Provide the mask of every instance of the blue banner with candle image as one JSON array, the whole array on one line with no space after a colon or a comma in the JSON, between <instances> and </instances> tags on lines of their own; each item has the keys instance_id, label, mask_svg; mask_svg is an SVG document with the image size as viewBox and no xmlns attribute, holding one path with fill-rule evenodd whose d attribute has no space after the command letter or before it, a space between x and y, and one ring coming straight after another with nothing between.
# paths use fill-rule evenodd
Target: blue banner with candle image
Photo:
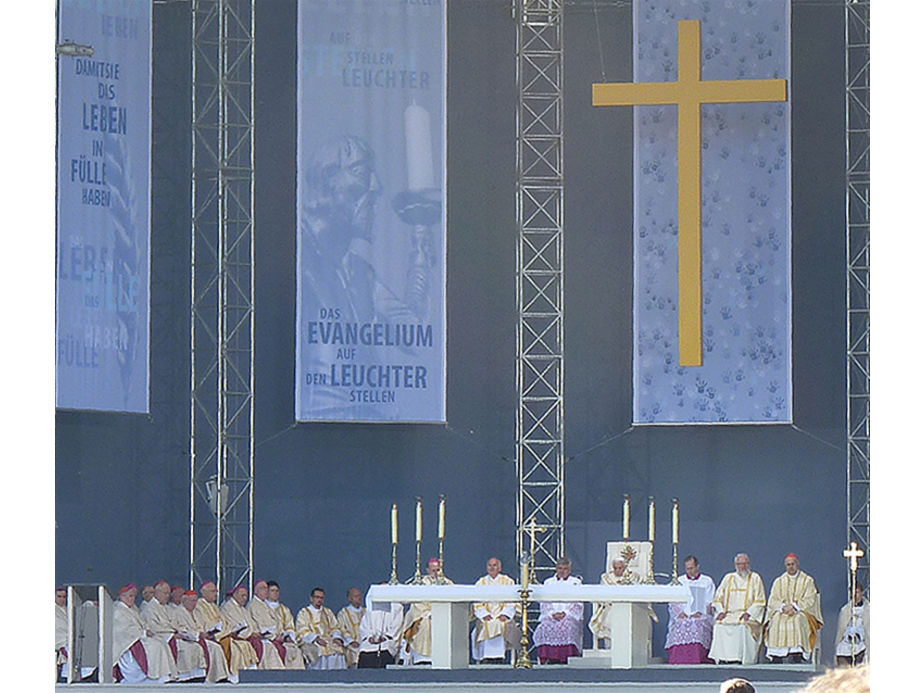
<instances>
[{"instance_id":1,"label":"blue banner with candle image","mask_svg":"<svg viewBox=\"0 0 924 693\"><path fill-rule=\"evenodd\" d=\"M446 270L445 139L445 1L421 4L392 0L300 0L298 21L297 294L295 418L300 421L445 422L445 283Z\"/></svg>"}]
</instances>

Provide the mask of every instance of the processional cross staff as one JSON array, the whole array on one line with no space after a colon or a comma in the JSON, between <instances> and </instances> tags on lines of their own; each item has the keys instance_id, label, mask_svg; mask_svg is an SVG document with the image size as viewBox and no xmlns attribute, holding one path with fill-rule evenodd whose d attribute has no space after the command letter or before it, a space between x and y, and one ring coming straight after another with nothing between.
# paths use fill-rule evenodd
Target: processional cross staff
<instances>
[{"instance_id":1,"label":"processional cross staff","mask_svg":"<svg viewBox=\"0 0 924 693\"><path fill-rule=\"evenodd\" d=\"M851 574L850 594L848 600L851 607L851 617L850 622L852 626L855 622L855 617L854 608L856 605L855 601L858 564L858 559L866 554L864 551L858 547L856 541L852 541L849 547L843 551L843 556L849 560L849 566ZM854 639L851 637L851 657L852 663L855 663L856 654L854 650L855 644Z\"/></svg>"},{"instance_id":2,"label":"processional cross staff","mask_svg":"<svg viewBox=\"0 0 924 693\"><path fill-rule=\"evenodd\" d=\"M678 25L678 78L676 82L616 83L593 83L593 106L678 105L678 263L679 365L684 366L701 366L703 362L702 347L702 198L701 187L702 161L701 104L708 103L771 102L787 100L787 79L729 80L703 81L701 77L701 26L699 20L679 20Z\"/></svg>"},{"instance_id":3,"label":"processional cross staff","mask_svg":"<svg viewBox=\"0 0 924 693\"><path fill-rule=\"evenodd\" d=\"M520 555L521 567L521 588L519 592L521 599L521 617L522 621L521 636L521 645L520 652L514 664L514 668L532 668L532 663L529 655L528 600L530 592L529 586L533 579L533 569L535 561L535 536L537 532L545 532L547 528L538 526L533 516L526 528L530 536L530 551L528 556L524 550Z\"/></svg>"}]
</instances>

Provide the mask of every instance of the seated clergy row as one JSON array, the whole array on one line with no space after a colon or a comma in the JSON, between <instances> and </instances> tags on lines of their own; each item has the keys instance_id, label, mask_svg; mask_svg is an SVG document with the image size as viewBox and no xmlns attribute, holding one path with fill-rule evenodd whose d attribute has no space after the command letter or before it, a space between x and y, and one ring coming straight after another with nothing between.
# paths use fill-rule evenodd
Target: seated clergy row
<instances>
[{"instance_id":1,"label":"seated clergy row","mask_svg":"<svg viewBox=\"0 0 924 693\"><path fill-rule=\"evenodd\" d=\"M431 661L431 604L413 602L407 612L396 602L389 611L365 610L362 592L355 587L348 590L348 604L336 615L326 606L324 589L312 589L310 603L295 616L280 600L279 584L260 580L251 599L245 586L237 586L219 608L217 587L212 581L201 584L201 594L162 582L144 588L140 609L134 604L139 591L133 583L122 588L114 607L115 678L129 682L190 680L237 681L241 669L330 669L380 667L403 661L411 665ZM666 644L670 663L756 662L761 637L771 661L800 661L811 656L822 623L820 601L813 579L799 569L798 557L791 553L784 560L786 571L774 581L768 600L761 577L751 569L747 554L735 556L735 571L726 575L717 589L709 576L701 573L698 559L688 555L680 581L691 590L688 602L669 604L670 621ZM541 663L561 663L582 654L584 603L540 603L540 619L532 637ZM473 605L472 656L477 662L500 663L520 645L519 604L486 603ZM66 592L61 588L55 591L58 614L56 664L66 662ZM866 647L861 634L857 647L856 623L868 618L868 604L861 596L844 630L854 653ZM619 557L601 577L602 584L632 584L641 580ZM608 604L595 604L589 627L596 639L609 640ZM501 560L492 557L477 585L513 585L515 580L503 574ZM571 573L571 562L563 557L545 584L582 582ZM440 571L439 559L429 560L424 584L453 584Z\"/></svg>"}]
</instances>

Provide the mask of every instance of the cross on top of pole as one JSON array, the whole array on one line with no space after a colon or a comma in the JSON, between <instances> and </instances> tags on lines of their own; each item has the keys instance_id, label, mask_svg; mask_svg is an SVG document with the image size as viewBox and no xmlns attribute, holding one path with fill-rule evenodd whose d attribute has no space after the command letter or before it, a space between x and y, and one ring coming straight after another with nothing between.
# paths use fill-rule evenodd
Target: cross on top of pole
<instances>
[{"instance_id":1,"label":"cross on top of pole","mask_svg":"<svg viewBox=\"0 0 924 693\"><path fill-rule=\"evenodd\" d=\"M843 556L849 559L850 563L850 570L855 573L858 568L858 559L866 554L862 549L859 549L856 542L852 541L849 548L843 551Z\"/></svg>"},{"instance_id":2,"label":"cross on top of pole","mask_svg":"<svg viewBox=\"0 0 924 693\"><path fill-rule=\"evenodd\" d=\"M593 106L678 105L678 261L679 365L684 366L701 366L703 361L702 350L702 267L701 215L702 207L701 178L701 104L706 103L768 102L788 100L786 79L728 80L703 81L701 74L701 26L699 20L679 20L678 25L678 80L673 82L621 83L593 83Z\"/></svg>"}]
</instances>

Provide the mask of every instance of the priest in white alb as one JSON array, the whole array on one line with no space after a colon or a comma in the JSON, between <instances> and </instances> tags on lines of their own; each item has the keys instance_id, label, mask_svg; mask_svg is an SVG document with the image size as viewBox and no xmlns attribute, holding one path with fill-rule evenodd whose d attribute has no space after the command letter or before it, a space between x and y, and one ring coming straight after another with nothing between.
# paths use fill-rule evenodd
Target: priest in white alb
<instances>
[{"instance_id":1,"label":"priest in white alb","mask_svg":"<svg viewBox=\"0 0 924 693\"><path fill-rule=\"evenodd\" d=\"M668 603L670 619L665 647L669 653L668 664L692 664L713 663L708 656L712 641L713 622L712 607L716 589L711 577L702 573L698 559L690 554L684 560L685 573L678 578L679 582L690 590L691 595L686 603Z\"/></svg>"},{"instance_id":2,"label":"priest in white alb","mask_svg":"<svg viewBox=\"0 0 924 693\"><path fill-rule=\"evenodd\" d=\"M518 610L517 603L486 602L473 604L473 611L476 625L471 635L472 655L476 662L504 664L507 650L518 648L521 631L514 618ZM477 580L475 586L516 585L515 581L510 577L502 573L502 562L497 557L491 557L486 564L487 574Z\"/></svg>"},{"instance_id":3,"label":"priest in white alb","mask_svg":"<svg viewBox=\"0 0 924 693\"><path fill-rule=\"evenodd\" d=\"M767 604L769 614L766 637L766 652L771 662L780 663L786 660L792 663L801 663L810 659L817 640L817 634L823 625L820 596L812 578L799 568L799 560L797 554L791 553L784 558L785 572L773 582Z\"/></svg>"},{"instance_id":4,"label":"priest in white alb","mask_svg":"<svg viewBox=\"0 0 924 693\"><path fill-rule=\"evenodd\" d=\"M611 563L611 569L601 574L600 584L611 585L621 585L638 584L642 577L627 567L627 562L623 557L615 556ZM611 637L609 619L612 603L594 603L592 616L588 626L596 640L609 641ZM604 642L604 647L609 647L609 642Z\"/></svg>"},{"instance_id":5,"label":"priest in white alb","mask_svg":"<svg viewBox=\"0 0 924 693\"><path fill-rule=\"evenodd\" d=\"M584 602L541 602L539 623L533 635L534 644L537 648L540 664L567 664L568 657L578 657L582 656ZM556 574L546 579L543 585L580 585L581 581L571 574L572 563L569 558L563 557L556 562Z\"/></svg>"},{"instance_id":6,"label":"priest in white alb","mask_svg":"<svg viewBox=\"0 0 924 693\"><path fill-rule=\"evenodd\" d=\"M360 649L360 638L359 629L362 618L366 610L364 605L362 592L356 587L349 587L347 594L348 603L337 613L337 618L344 641L344 646L347 668L357 668Z\"/></svg>"},{"instance_id":7,"label":"priest in white alb","mask_svg":"<svg viewBox=\"0 0 924 693\"><path fill-rule=\"evenodd\" d=\"M113 654L117 662L112 669L116 682L137 683L165 683L171 680L177 680L179 674L175 661L166 644L147 631L135 602L138 592L137 587L132 582L120 589L118 599L114 601L112 630L113 638Z\"/></svg>"},{"instance_id":8,"label":"priest in white alb","mask_svg":"<svg viewBox=\"0 0 924 693\"><path fill-rule=\"evenodd\" d=\"M256 668L258 660L256 652L251 644L234 633L234 629L224 622L222 614L217 604L218 592L217 585L213 581L207 580L201 585L200 592L201 598L197 601L195 609L197 622L203 623L208 636L212 637L220 644L229 669L229 681L237 683L240 669Z\"/></svg>"},{"instance_id":9,"label":"priest in white alb","mask_svg":"<svg viewBox=\"0 0 924 693\"><path fill-rule=\"evenodd\" d=\"M739 662L745 665L756 664L760 637L766 603L765 589L760 575L751 570L749 555L740 552L734 559L735 571L725 575L716 591L712 605L715 615L712 644L708 657L717 663L730 662Z\"/></svg>"},{"instance_id":10,"label":"priest in white alb","mask_svg":"<svg viewBox=\"0 0 924 693\"><path fill-rule=\"evenodd\" d=\"M315 670L346 669L344 642L337 619L332 610L324 606L325 592L322 588L316 587L311 592L309 605L300 610L296 618L296 640L300 645L303 654L308 663L308 668Z\"/></svg>"},{"instance_id":11,"label":"priest in white alb","mask_svg":"<svg viewBox=\"0 0 924 693\"><path fill-rule=\"evenodd\" d=\"M432 650L431 619L432 606L430 602L413 602L405 616L404 629L405 649L403 653L404 660L416 665L431 662ZM427 574L423 576L422 581L424 585L454 584L450 579L441 574L440 568L441 564L438 558L432 557L427 564Z\"/></svg>"},{"instance_id":12,"label":"priest in white alb","mask_svg":"<svg viewBox=\"0 0 924 693\"><path fill-rule=\"evenodd\" d=\"M389 610L366 609L360 623L359 633L360 643L358 662L358 668L384 668L395 662L403 631L404 613L403 605L399 603L391 603Z\"/></svg>"},{"instance_id":13,"label":"priest in white alb","mask_svg":"<svg viewBox=\"0 0 924 693\"><path fill-rule=\"evenodd\" d=\"M864 597L865 590L862 583L856 581L853 598L841 608L838 615L837 628L835 640L835 655L838 666L852 666L869 663L869 640L870 606L869 601Z\"/></svg>"}]
</instances>

